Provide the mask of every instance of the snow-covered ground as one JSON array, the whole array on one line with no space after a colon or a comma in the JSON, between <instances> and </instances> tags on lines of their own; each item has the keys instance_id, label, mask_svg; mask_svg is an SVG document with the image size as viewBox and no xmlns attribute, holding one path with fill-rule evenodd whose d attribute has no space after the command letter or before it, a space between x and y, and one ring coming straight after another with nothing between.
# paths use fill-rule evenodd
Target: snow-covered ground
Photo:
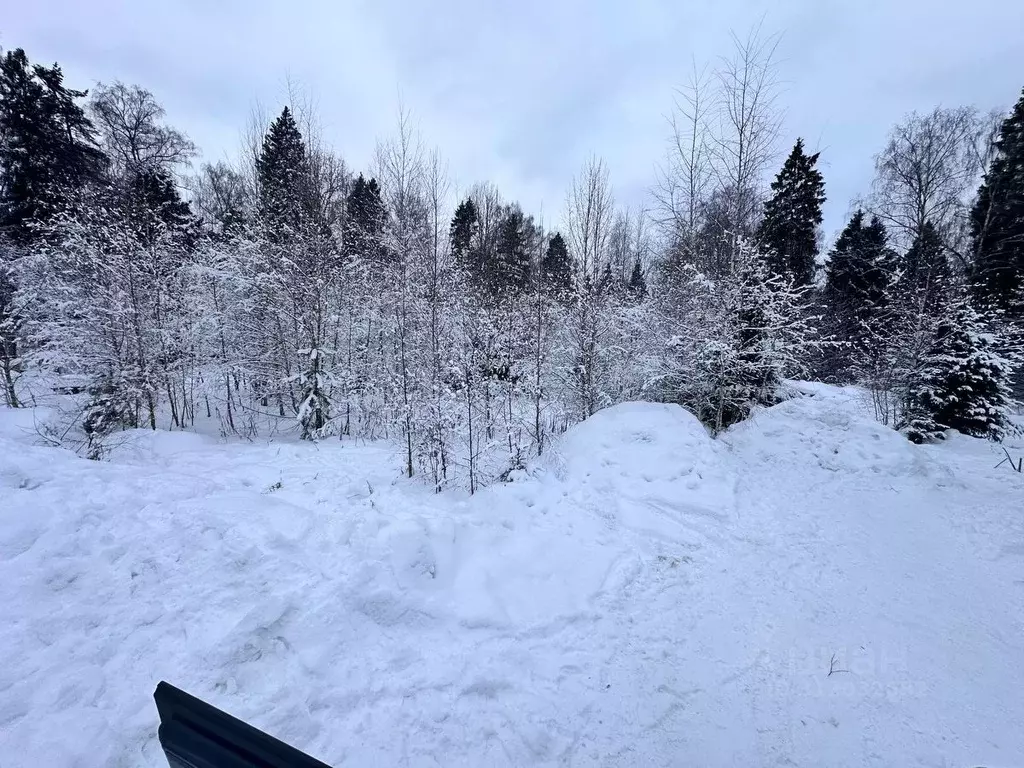
<instances>
[{"instance_id":1,"label":"snow-covered ground","mask_svg":"<svg viewBox=\"0 0 1024 768\"><path fill-rule=\"evenodd\" d=\"M1024 477L996 465L1001 448L957 435L939 446L917 447L868 418L850 391L803 384L804 395L768 410L715 441L680 407L632 403L608 409L573 430L524 476L471 497L430 492L396 475L394 458L380 445L227 444L197 435L137 432L103 464L35 444L31 411L0 412L0 766L161 766L151 691L164 678L334 765L927 766L1024 765Z\"/></svg>"}]
</instances>

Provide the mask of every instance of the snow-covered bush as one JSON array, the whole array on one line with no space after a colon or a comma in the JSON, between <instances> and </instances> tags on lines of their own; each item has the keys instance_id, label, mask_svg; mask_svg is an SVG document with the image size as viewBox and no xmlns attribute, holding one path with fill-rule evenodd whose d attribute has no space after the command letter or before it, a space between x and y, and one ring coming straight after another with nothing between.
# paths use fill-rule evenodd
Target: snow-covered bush
<instances>
[{"instance_id":1,"label":"snow-covered bush","mask_svg":"<svg viewBox=\"0 0 1024 768\"><path fill-rule=\"evenodd\" d=\"M782 378L803 375L813 354L825 344L815 336L815 317L809 312L806 287L796 287L790 278L770 272L762 255L750 244L741 244L742 263L735 272L712 280L692 268L683 269L684 285L679 287L669 308L677 329L668 342L669 351L667 381L675 399L696 414L715 433L746 417L754 406L776 403Z\"/></svg>"}]
</instances>

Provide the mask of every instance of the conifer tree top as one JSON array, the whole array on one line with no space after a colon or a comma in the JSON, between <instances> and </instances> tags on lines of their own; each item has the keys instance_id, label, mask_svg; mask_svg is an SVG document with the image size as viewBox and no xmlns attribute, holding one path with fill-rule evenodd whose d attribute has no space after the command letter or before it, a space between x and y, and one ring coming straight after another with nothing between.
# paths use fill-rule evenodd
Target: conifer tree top
<instances>
[{"instance_id":1,"label":"conifer tree top","mask_svg":"<svg viewBox=\"0 0 1024 768\"><path fill-rule=\"evenodd\" d=\"M304 142L289 108L285 105L279 117L272 122L265 136L256 164L259 187L260 205L264 216L274 227L285 226L298 229L309 207L308 185L309 169Z\"/></svg>"},{"instance_id":2,"label":"conifer tree top","mask_svg":"<svg viewBox=\"0 0 1024 768\"><path fill-rule=\"evenodd\" d=\"M1024 91L1010 114L1003 122L995 146L995 156L987 173L971 213L971 232L974 244L975 258L971 278L975 295L984 305L993 305L1019 318L1024 316Z\"/></svg>"},{"instance_id":3,"label":"conifer tree top","mask_svg":"<svg viewBox=\"0 0 1024 768\"><path fill-rule=\"evenodd\" d=\"M815 167L819 154L809 155L805 153L802 139L798 139L792 151L771 185L772 195L765 203L763 220L759 229L758 238L764 249L773 272L781 275L790 274L799 285L808 285L813 281L818 253L818 228L823 220L822 207L825 200L823 176Z\"/></svg>"}]
</instances>

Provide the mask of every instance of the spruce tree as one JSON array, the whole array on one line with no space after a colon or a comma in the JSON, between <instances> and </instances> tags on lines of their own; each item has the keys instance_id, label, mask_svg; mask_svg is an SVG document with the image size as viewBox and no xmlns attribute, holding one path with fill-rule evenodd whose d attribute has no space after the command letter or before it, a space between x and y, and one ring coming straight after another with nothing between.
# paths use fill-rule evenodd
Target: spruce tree
<instances>
[{"instance_id":1,"label":"spruce tree","mask_svg":"<svg viewBox=\"0 0 1024 768\"><path fill-rule=\"evenodd\" d=\"M926 222L909 250L902 259L903 270L901 295L906 300L928 312L934 312L942 306L950 288L951 270L945 253L946 249L941 237L931 222Z\"/></svg>"},{"instance_id":2,"label":"spruce tree","mask_svg":"<svg viewBox=\"0 0 1024 768\"><path fill-rule=\"evenodd\" d=\"M1009 428L1012 401L1009 384L1012 371L1009 361L996 351L992 334L988 332L979 314L966 302L961 302L952 315L939 324L926 357L923 374L911 393L905 432L913 442L923 442L940 437L945 429L955 429L966 435L1000 440Z\"/></svg>"},{"instance_id":3,"label":"spruce tree","mask_svg":"<svg viewBox=\"0 0 1024 768\"><path fill-rule=\"evenodd\" d=\"M887 237L884 226L878 218L874 216L866 226L864 211L857 210L837 240L826 268L825 294L833 309L857 319L865 319L881 306L885 298L885 292L892 275L893 257L886 245Z\"/></svg>"},{"instance_id":4,"label":"spruce tree","mask_svg":"<svg viewBox=\"0 0 1024 768\"><path fill-rule=\"evenodd\" d=\"M310 214L309 177L309 167L303 138L287 105L279 117L271 124L265 137L256 164L260 211L269 230L274 235L280 237L282 227L298 232Z\"/></svg>"},{"instance_id":5,"label":"spruce tree","mask_svg":"<svg viewBox=\"0 0 1024 768\"><path fill-rule=\"evenodd\" d=\"M86 438L86 457L92 460L100 460L104 453L104 441L107 436L117 431L138 426L137 411L129 397L125 397L125 393L131 389L122 382L116 382L111 374L104 374L96 379L87 389L88 399L82 415L82 430Z\"/></svg>"},{"instance_id":6,"label":"spruce tree","mask_svg":"<svg viewBox=\"0 0 1024 768\"><path fill-rule=\"evenodd\" d=\"M489 265L489 286L492 293L519 296L528 291L531 275L530 248L530 238L533 228L532 220L525 216L517 204L507 207L499 223L493 264Z\"/></svg>"},{"instance_id":7,"label":"spruce tree","mask_svg":"<svg viewBox=\"0 0 1024 768\"><path fill-rule=\"evenodd\" d=\"M1024 319L1024 91L1013 110L1003 123L995 147L995 157L987 173L972 211L971 222L975 256L971 279L975 297L983 304L1008 312L1012 319Z\"/></svg>"},{"instance_id":8,"label":"spruce tree","mask_svg":"<svg viewBox=\"0 0 1024 768\"><path fill-rule=\"evenodd\" d=\"M572 262L564 239L560 233L556 233L550 238L546 253L541 264L541 274L544 285L549 294L561 300L567 300L572 293L574 285Z\"/></svg>"},{"instance_id":9,"label":"spruce tree","mask_svg":"<svg viewBox=\"0 0 1024 768\"><path fill-rule=\"evenodd\" d=\"M647 297L647 288L645 274L640 260L636 259L627 287L627 292L629 296L634 302L639 303L643 302Z\"/></svg>"},{"instance_id":10,"label":"spruce tree","mask_svg":"<svg viewBox=\"0 0 1024 768\"><path fill-rule=\"evenodd\" d=\"M361 173L353 184L346 201L346 216L343 228L342 251L351 262L361 261L369 265L380 265L383 261L384 249L383 234L386 218L386 211L377 181L372 178L367 181Z\"/></svg>"},{"instance_id":11,"label":"spruce tree","mask_svg":"<svg viewBox=\"0 0 1024 768\"><path fill-rule=\"evenodd\" d=\"M869 331L878 333L877 322L884 322L889 287L895 273L896 256L887 246L887 236L884 226L876 216L866 225L864 211L857 210L837 240L826 266L826 281L823 293L827 331L840 346L830 351L827 364L830 374L841 377L847 376L854 348L864 340Z\"/></svg>"},{"instance_id":12,"label":"spruce tree","mask_svg":"<svg viewBox=\"0 0 1024 768\"><path fill-rule=\"evenodd\" d=\"M823 176L815 167L819 154L807 155L804 151L802 139L798 139L794 148L771 186L773 196L765 203L764 218L759 230L759 240L766 253L771 270L777 274L790 274L798 286L809 285L813 282L815 271L815 260L818 254L817 232L822 220L822 206L825 200Z\"/></svg>"},{"instance_id":13,"label":"spruce tree","mask_svg":"<svg viewBox=\"0 0 1024 768\"><path fill-rule=\"evenodd\" d=\"M451 221L449 238L452 256L454 263L461 268L471 272L477 271L470 265L470 256L479 228L479 218L475 203L470 196L458 205Z\"/></svg>"},{"instance_id":14,"label":"spruce tree","mask_svg":"<svg viewBox=\"0 0 1024 768\"><path fill-rule=\"evenodd\" d=\"M150 245L162 234L168 234L191 244L197 235L198 224L192 213L190 204L182 199L170 173L161 169L143 171L135 175L129 191L130 216L137 228L141 241L145 244Z\"/></svg>"},{"instance_id":15,"label":"spruce tree","mask_svg":"<svg viewBox=\"0 0 1024 768\"><path fill-rule=\"evenodd\" d=\"M746 417L755 405L771 405L778 401L779 389L784 377L803 375L809 355L819 347L816 330L806 304L809 289L794 287L791 277L773 274L761 254L754 252L749 242L741 241L738 272L710 281L702 273L692 272L686 290L692 300L684 311L686 320L679 326L680 332L669 340L669 347L681 352L678 400L716 433Z\"/></svg>"},{"instance_id":16,"label":"spruce tree","mask_svg":"<svg viewBox=\"0 0 1024 768\"><path fill-rule=\"evenodd\" d=\"M59 66L46 67L30 64L24 50L17 49L5 53L0 60L0 229L16 243L24 243L36 237L33 225L43 223L67 205L71 197L86 184L101 178L107 159L96 145L94 128L77 102L88 94L63 85L63 74Z\"/></svg>"}]
</instances>

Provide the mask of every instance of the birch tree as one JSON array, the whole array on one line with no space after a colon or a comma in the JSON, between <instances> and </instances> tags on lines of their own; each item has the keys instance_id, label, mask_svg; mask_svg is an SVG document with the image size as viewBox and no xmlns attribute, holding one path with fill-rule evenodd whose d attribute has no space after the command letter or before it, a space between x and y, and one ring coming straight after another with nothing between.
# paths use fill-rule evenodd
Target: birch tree
<instances>
[{"instance_id":1,"label":"birch tree","mask_svg":"<svg viewBox=\"0 0 1024 768\"><path fill-rule=\"evenodd\" d=\"M945 246L962 268L970 264L968 221L972 197L979 183L991 142L991 118L982 116L974 107L938 108L926 114L912 113L892 129L886 147L875 157L875 177L870 203L870 211L882 220L892 234L895 244L905 249L921 236L926 224L930 223L940 235Z\"/></svg>"}]
</instances>

